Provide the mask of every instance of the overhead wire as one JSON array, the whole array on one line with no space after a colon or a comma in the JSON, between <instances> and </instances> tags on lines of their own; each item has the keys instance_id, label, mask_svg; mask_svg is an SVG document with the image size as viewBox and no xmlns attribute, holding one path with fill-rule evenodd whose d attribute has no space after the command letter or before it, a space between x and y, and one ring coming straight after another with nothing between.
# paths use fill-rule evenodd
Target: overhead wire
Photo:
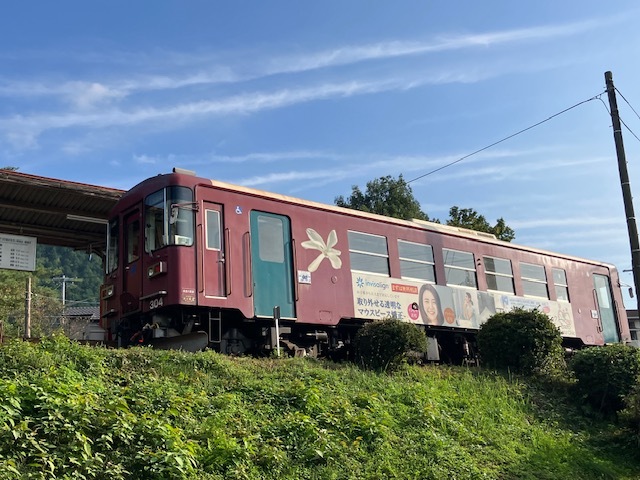
<instances>
[{"instance_id":1,"label":"overhead wire","mask_svg":"<svg viewBox=\"0 0 640 480\"><path fill-rule=\"evenodd\" d=\"M621 124L640 142L640 138L631 129L624 121L620 116L621 115L618 115L618 119L619 119ZM600 100L608 114L611 115L611 112L605 102L600 98L599 100Z\"/></svg>"},{"instance_id":2,"label":"overhead wire","mask_svg":"<svg viewBox=\"0 0 640 480\"><path fill-rule=\"evenodd\" d=\"M638 114L638 113L630 103L619 90L617 87L614 87L615 90L625 102L629 106L639 119L640 119L640 114Z\"/></svg>"},{"instance_id":3,"label":"overhead wire","mask_svg":"<svg viewBox=\"0 0 640 480\"><path fill-rule=\"evenodd\" d=\"M616 91L636 115L640 120L640 116L638 113L630 103L618 89L614 87ZM621 122L630 133L640 142L640 139L623 120L621 117L620 120Z\"/></svg>"},{"instance_id":4,"label":"overhead wire","mask_svg":"<svg viewBox=\"0 0 640 480\"><path fill-rule=\"evenodd\" d=\"M599 99L606 91L579 102L552 115L545 119L520 130L486 146L464 156L456 160L434 169L424 174L405 182L407 185L458 163L508 140L537 127L571 110L591 101Z\"/></svg>"}]
</instances>

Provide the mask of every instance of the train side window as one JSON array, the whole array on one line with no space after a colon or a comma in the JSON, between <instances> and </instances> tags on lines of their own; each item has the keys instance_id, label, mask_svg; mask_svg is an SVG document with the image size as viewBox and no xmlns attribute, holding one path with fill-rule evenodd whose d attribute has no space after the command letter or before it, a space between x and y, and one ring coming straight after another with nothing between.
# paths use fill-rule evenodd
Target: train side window
<instances>
[{"instance_id":1,"label":"train side window","mask_svg":"<svg viewBox=\"0 0 640 480\"><path fill-rule=\"evenodd\" d=\"M548 294L547 281L544 267L539 265L521 263L520 266L524 295L544 298L548 299L549 298Z\"/></svg>"},{"instance_id":2,"label":"train side window","mask_svg":"<svg viewBox=\"0 0 640 480\"><path fill-rule=\"evenodd\" d=\"M378 274L389 276L388 248L386 237L352 231L348 231L348 237L350 256L351 270L359 271Z\"/></svg>"},{"instance_id":3,"label":"train side window","mask_svg":"<svg viewBox=\"0 0 640 480\"><path fill-rule=\"evenodd\" d=\"M409 279L415 279L428 282L435 283L435 266L433 253L433 249L431 245L419 244L402 240L398 240L398 246L400 261L401 277Z\"/></svg>"},{"instance_id":4,"label":"train side window","mask_svg":"<svg viewBox=\"0 0 640 480\"><path fill-rule=\"evenodd\" d=\"M468 287L477 288L476 271L474 257L472 253L447 249L443 249L446 283L448 285L463 286Z\"/></svg>"},{"instance_id":5,"label":"train side window","mask_svg":"<svg viewBox=\"0 0 640 480\"><path fill-rule=\"evenodd\" d=\"M561 301L569 301L568 286L565 270L557 268L552 268L553 281L554 285L557 299Z\"/></svg>"},{"instance_id":6,"label":"train side window","mask_svg":"<svg viewBox=\"0 0 640 480\"><path fill-rule=\"evenodd\" d=\"M515 294L512 268L510 260L486 256L483 257L487 288L491 290L513 294Z\"/></svg>"},{"instance_id":7,"label":"train side window","mask_svg":"<svg viewBox=\"0 0 640 480\"><path fill-rule=\"evenodd\" d=\"M119 221L117 217L109 222L109 227L107 233L107 246L106 273L111 273L118 268L118 254L119 232Z\"/></svg>"},{"instance_id":8,"label":"train side window","mask_svg":"<svg viewBox=\"0 0 640 480\"><path fill-rule=\"evenodd\" d=\"M213 210L206 210L206 241L207 249L214 250L221 250L221 231L220 212Z\"/></svg>"}]
</instances>

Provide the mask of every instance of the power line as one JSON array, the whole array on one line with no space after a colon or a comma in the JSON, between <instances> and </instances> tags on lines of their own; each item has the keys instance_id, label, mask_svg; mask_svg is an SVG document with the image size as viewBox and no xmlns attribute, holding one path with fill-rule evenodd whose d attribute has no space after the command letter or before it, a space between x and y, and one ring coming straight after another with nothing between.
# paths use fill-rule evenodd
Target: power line
<instances>
[{"instance_id":1,"label":"power line","mask_svg":"<svg viewBox=\"0 0 640 480\"><path fill-rule=\"evenodd\" d=\"M630 103L619 90L618 88L615 88L616 92L620 95L627 104L633 111L640 120L640 116L638 113Z\"/></svg>"},{"instance_id":2,"label":"power line","mask_svg":"<svg viewBox=\"0 0 640 480\"><path fill-rule=\"evenodd\" d=\"M616 92L622 97L625 102L631 109L636 115L640 120L640 116L638 113L630 103L618 89L614 87ZM640 138L636 135L626 123L620 118L621 123L625 126L634 137L640 142Z\"/></svg>"},{"instance_id":3,"label":"power line","mask_svg":"<svg viewBox=\"0 0 640 480\"><path fill-rule=\"evenodd\" d=\"M577 103L563 110L552 115L547 118L497 141L464 156L454 161L437 168L415 178L406 182L407 185L418 180L444 169L454 165L470 157L482 152L521 134L539 126L577 107L589 102L600 98L605 92L603 92L590 98Z\"/></svg>"},{"instance_id":4,"label":"power line","mask_svg":"<svg viewBox=\"0 0 640 480\"><path fill-rule=\"evenodd\" d=\"M625 123L623 119L618 115L618 119L619 119L622 125L624 125L627 130L640 142L640 139L629 126ZM605 103L600 97L599 99L608 113L611 117L611 113L609 109ZM628 105L632 108L633 111L633 107L630 106L632 105Z\"/></svg>"},{"instance_id":5,"label":"power line","mask_svg":"<svg viewBox=\"0 0 640 480\"><path fill-rule=\"evenodd\" d=\"M626 123L620 117L620 121L631 134L640 142L640 139Z\"/></svg>"}]
</instances>

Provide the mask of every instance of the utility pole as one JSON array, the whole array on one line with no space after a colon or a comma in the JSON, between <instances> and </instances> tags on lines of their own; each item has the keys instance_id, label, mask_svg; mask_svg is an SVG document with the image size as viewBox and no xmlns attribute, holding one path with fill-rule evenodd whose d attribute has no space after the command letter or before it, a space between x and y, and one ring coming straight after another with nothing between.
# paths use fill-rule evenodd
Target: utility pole
<instances>
[{"instance_id":1,"label":"utility pole","mask_svg":"<svg viewBox=\"0 0 640 480\"><path fill-rule=\"evenodd\" d=\"M25 305L25 326L24 339L31 339L31 299L32 295L31 286L31 276L28 276L26 282Z\"/></svg>"},{"instance_id":2,"label":"utility pole","mask_svg":"<svg viewBox=\"0 0 640 480\"><path fill-rule=\"evenodd\" d=\"M621 125L613 81L612 76L612 72L608 71L605 74L606 88L608 95L613 126L613 131L624 204L631 250L632 266L637 304L637 310L640 315L640 245L634 210L630 184L625 153L622 136Z\"/></svg>"},{"instance_id":3,"label":"utility pole","mask_svg":"<svg viewBox=\"0 0 640 480\"><path fill-rule=\"evenodd\" d=\"M62 304L64 308L66 301L66 283L69 282L73 283L74 282L78 282L83 281L79 278L74 278L66 277L64 274L60 277L54 277L53 280L57 280L62 282Z\"/></svg>"}]
</instances>

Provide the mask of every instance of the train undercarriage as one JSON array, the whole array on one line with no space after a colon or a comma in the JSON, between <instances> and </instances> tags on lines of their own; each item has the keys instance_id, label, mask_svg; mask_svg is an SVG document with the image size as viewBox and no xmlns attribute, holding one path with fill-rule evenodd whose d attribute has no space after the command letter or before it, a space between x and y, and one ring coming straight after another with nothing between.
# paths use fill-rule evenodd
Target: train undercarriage
<instances>
[{"instance_id":1,"label":"train undercarriage","mask_svg":"<svg viewBox=\"0 0 640 480\"><path fill-rule=\"evenodd\" d=\"M113 330L117 346L124 347L139 345L149 345L158 348L172 348L195 351L207 348L229 355L268 355L279 347L288 353L298 356L322 357L342 350L350 344L357 327L319 329L285 320L281 320L276 328L273 319L246 319L239 311L224 311L220 309L170 309L145 315L133 314L123 318Z\"/></svg>"},{"instance_id":2,"label":"train undercarriage","mask_svg":"<svg viewBox=\"0 0 640 480\"><path fill-rule=\"evenodd\" d=\"M247 319L239 311L216 309L194 309L175 308L154 311L146 315L132 314L123 318L118 325L111 328L114 343L120 347L147 345L162 349L179 349L187 351L198 351L207 348L224 354L238 356L243 355L266 356L276 354L278 347L283 354L294 356L325 357L337 360L354 359L354 340L358 330L367 322L356 319L344 321L335 326L321 326L297 323L289 320L279 320L277 327L274 318ZM452 364L478 364L478 357L474 331L458 331L429 327L426 332L429 342L428 351L420 361L440 362Z\"/></svg>"}]
</instances>

